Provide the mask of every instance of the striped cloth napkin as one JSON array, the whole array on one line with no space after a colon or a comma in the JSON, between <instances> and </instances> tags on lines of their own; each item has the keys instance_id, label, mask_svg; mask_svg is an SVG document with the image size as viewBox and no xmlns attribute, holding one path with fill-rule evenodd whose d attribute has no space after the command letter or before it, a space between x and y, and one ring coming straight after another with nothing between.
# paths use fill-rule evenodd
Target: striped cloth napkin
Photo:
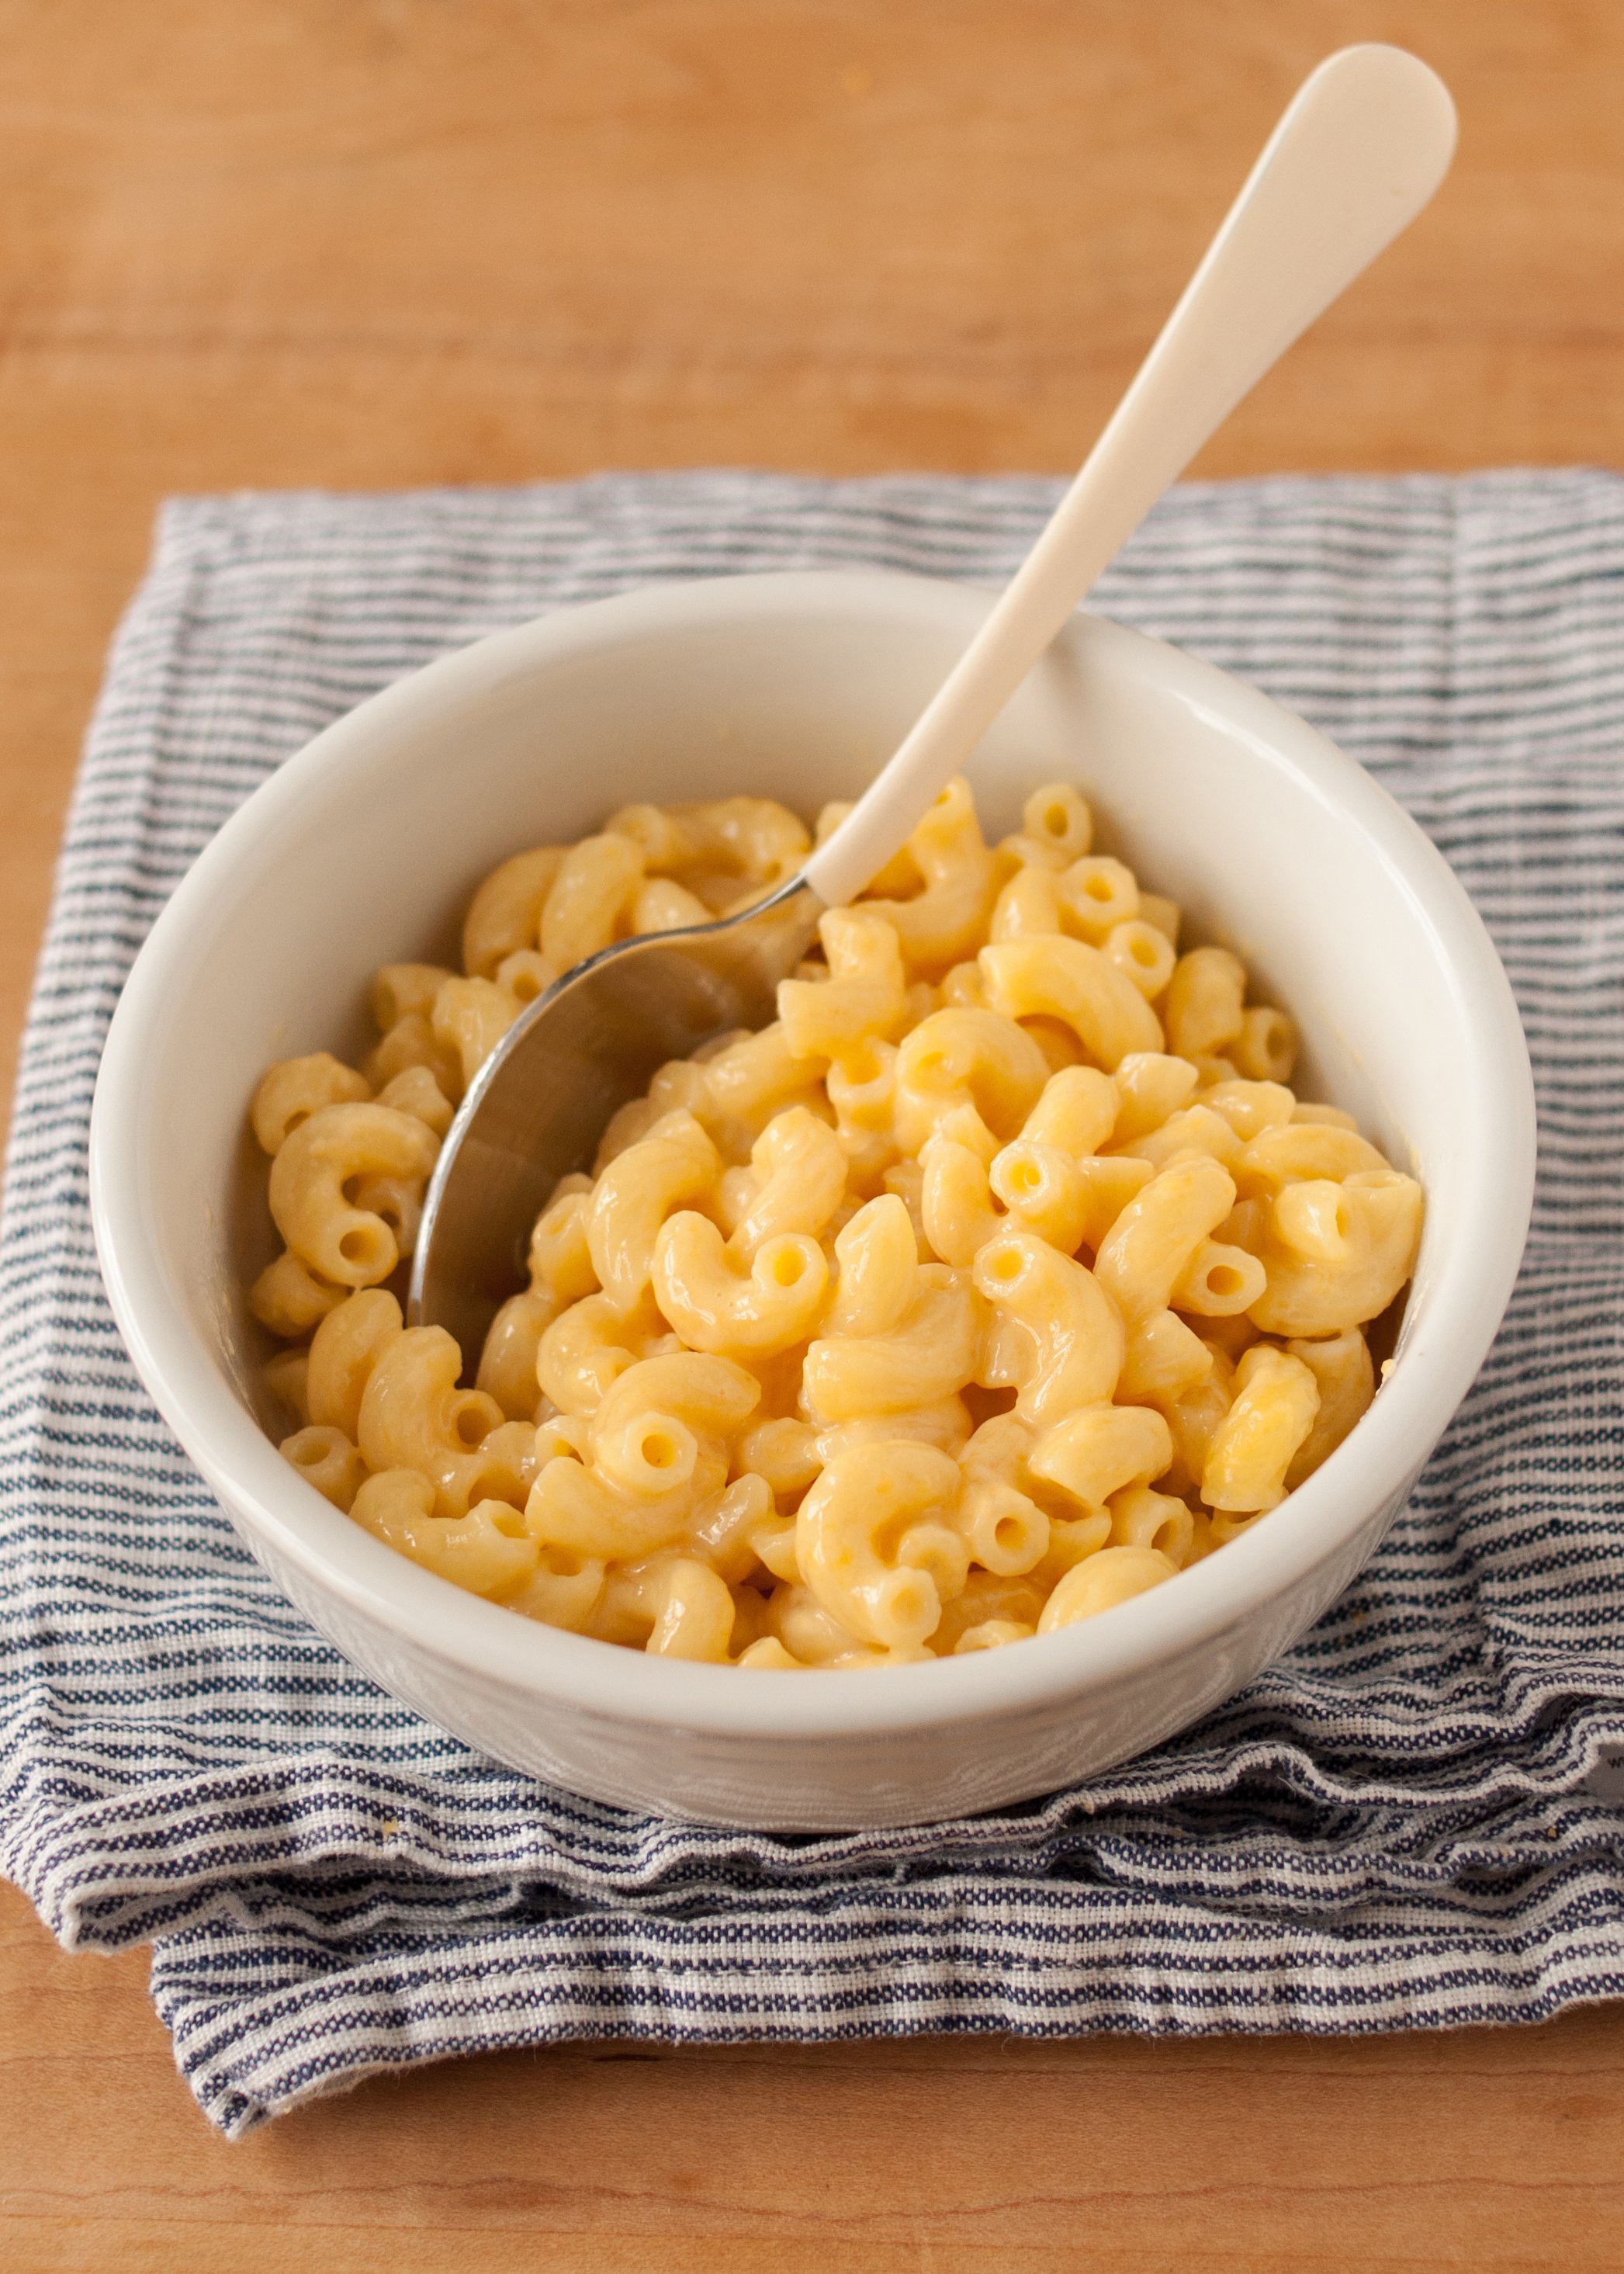
<instances>
[{"instance_id":1,"label":"striped cloth napkin","mask_svg":"<svg viewBox=\"0 0 1624 2274\"><path fill-rule=\"evenodd\" d=\"M1545 1151L1528 1261L1505 1331L1406 1511L1362 1581L1288 1657L1205 1723L1094 1784L993 1817L921 1830L823 1838L721 1832L629 1814L535 1784L474 1754L372 1688L279 1599L168 1434L131 1370L102 1296L86 1217L85 1141L98 1051L122 977L162 900L215 828L286 754L375 688L456 644L544 610L651 579L857 561L987 580L1010 572L1056 495L1050 481L677 475L390 497L244 496L174 504L114 651L73 807L24 1052L0 1243L0 1863L70 1947L153 1944L153 1992L198 2101L228 2134L370 2071L479 2048L587 2036L695 2041L940 2030L1343 2031L1533 2019L1624 1986L1624 482L1603 473L1496 473L1463 479L1293 479L1184 488L1165 502L1102 584L1100 606L1254 680L1355 751L1419 818L1475 894L1516 984L1538 1075Z\"/></svg>"}]
</instances>

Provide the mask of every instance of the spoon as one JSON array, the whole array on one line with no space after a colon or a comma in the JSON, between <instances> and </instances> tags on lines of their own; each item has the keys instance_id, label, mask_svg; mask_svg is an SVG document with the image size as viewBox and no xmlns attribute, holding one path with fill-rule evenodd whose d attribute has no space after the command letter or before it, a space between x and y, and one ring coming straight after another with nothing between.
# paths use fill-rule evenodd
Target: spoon
<instances>
[{"instance_id":1,"label":"spoon","mask_svg":"<svg viewBox=\"0 0 1624 2274\"><path fill-rule=\"evenodd\" d=\"M848 903L898 850L1111 559L1222 419L1304 330L1426 204L1447 172L1455 143L1455 110L1442 81L1420 60L1393 46L1366 43L1334 53L1300 87L1121 403L1033 549L917 723L846 819L799 872L754 908L712 924L618 941L567 973L523 1013L476 1075L447 1134L425 1200L411 1277L409 1318L448 1328L473 1368L495 1309L523 1282L523 1253L530 1226L561 1176L587 1163L613 1111L644 1090L658 1068L728 1029L762 1027L774 1016L776 987L807 952L823 911Z\"/></svg>"}]
</instances>

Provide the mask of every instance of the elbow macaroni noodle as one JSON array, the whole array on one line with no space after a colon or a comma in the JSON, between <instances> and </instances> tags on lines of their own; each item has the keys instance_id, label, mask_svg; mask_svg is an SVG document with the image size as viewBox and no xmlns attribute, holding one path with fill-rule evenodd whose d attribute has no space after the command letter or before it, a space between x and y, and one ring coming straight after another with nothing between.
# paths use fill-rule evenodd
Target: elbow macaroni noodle
<instances>
[{"instance_id":1,"label":"elbow macaroni noodle","mask_svg":"<svg viewBox=\"0 0 1624 2274\"><path fill-rule=\"evenodd\" d=\"M462 973L417 963L385 966L372 993L381 1039L358 1072L320 1052L274 1065L252 1102L282 1252L250 1291L253 1314L283 1345L265 1373L297 1426L281 1450L314 1487L387 1544L443 1577L542 1622L659 1654L769 1669L868 1667L996 1647L1098 1615L1219 1548L1277 1507L1349 1434L1375 1393L1367 1327L1395 1301L1415 1267L1423 1194L1335 1110L1293 1096L1294 1028L1281 1010L1247 1003L1244 965L1221 946L1178 952L1179 911L1093 847L1089 807L1070 786L1038 789L1017 833L989 847L963 780L951 784L861 901L823 918L822 947L779 990L778 1021L665 1067L606 1131L592 1174L565 1177L533 1230L529 1284L498 1313L469 1389L456 1343L440 1329L404 1327L396 1285L454 1103L522 1007L579 959L633 931L679 928L748 904L801 865L809 833L772 801L740 797L676 809L629 805L580 845L521 852L486 877L467 913Z\"/></svg>"}]
</instances>

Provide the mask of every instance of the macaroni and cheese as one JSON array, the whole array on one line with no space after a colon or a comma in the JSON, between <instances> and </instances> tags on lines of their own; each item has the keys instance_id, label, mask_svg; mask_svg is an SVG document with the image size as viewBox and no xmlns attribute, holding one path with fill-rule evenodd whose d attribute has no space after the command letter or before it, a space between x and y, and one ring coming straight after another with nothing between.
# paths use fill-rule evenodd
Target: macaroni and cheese
<instances>
[{"instance_id":1,"label":"macaroni and cheese","mask_svg":"<svg viewBox=\"0 0 1624 2274\"><path fill-rule=\"evenodd\" d=\"M820 949L779 989L777 1022L666 1065L605 1131L592 1171L564 1178L532 1231L528 1281L496 1316L470 1389L450 1335L404 1323L397 1288L454 1104L523 1005L580 959L630 933L680 928L748 904L800 867L811 840L797 817L767 799L624 808L583 843L520 852L485 880L467 913L461 972L412 962L383 967L372 991L380 1041L358 1070L320 1052L273 1066L251 1108L282 1250L252 1284L252 1311L282 1344L266 1376L294 1426L280 1449L314 1488L403 1555L528 1617L649 1652L756 1668L856 1668L996 1647L1097 1615L1218 1549L1273 1510L1353 1429L1376 1387L1366 1328L1394 1303L1415 1266L1423 1194L1336 1110L1294 1096L1295 1028L1281 1009L1250 1002L1243 963L1222 946L1179 948L1180 911L1094 847L1089 806L1065 784L1037 790L1015 835L986 844L966 783L955 780L861 900L823 917Z\"/></svg>"}]
</instances>

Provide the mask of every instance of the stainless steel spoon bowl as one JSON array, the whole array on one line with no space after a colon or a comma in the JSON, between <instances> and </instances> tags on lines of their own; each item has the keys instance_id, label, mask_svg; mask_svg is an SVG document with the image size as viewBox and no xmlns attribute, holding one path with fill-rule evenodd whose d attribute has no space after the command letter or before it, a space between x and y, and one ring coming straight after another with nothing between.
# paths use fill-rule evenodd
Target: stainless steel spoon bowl
<instances>
[{"instance_id":1,"label":"stainless steel spoon bowl","mask_svg":"<svg viewBox=\"0 0 1624 2274\"><path fill-rule=\"evenodd\" d=\"M609 946L569 971L523 1013L476 1074L442 1149L427 1193L408 1309L412 1322L444 1325L469 1354L477 1352L498 1307L525 1280L524 1253L531 1225L561 1176L590 1164L599 1137L619 1105L643 1093L658 1067L731 1029L761 1028L774 1017L776 989L806 953L825 906L803 875L790 879L754 909L700 928L644 935Z\"/></svg>"}]
</instances>

